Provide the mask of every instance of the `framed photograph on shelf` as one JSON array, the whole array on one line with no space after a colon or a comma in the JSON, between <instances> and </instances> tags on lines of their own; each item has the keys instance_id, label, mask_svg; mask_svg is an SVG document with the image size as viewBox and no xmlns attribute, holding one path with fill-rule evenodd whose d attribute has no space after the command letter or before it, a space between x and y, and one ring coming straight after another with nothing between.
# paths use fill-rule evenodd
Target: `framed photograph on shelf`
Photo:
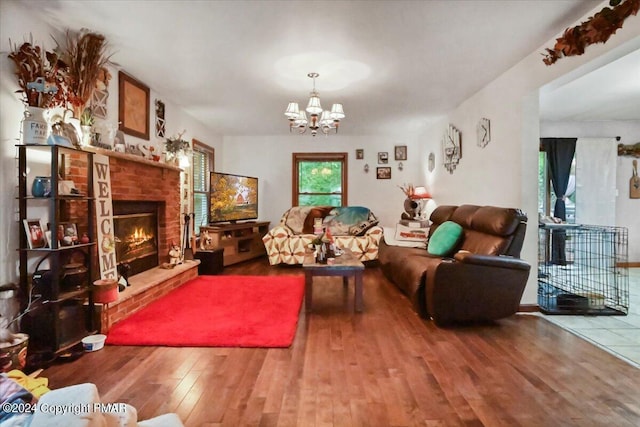
<instances>
[{"instance_id":1,"label":"framed photograph on shelf","mask_svg":"<svg viewBox=\"0 0 640 427\"><path fill-rule=\"evenodd\" d=\"M387 164L388 162L388 152L378 152L378 164Z\"/></svg>"},{"instance_id":2,"label":"framed photograph on shelf","mask_svg":"<svg viewBox=\"0 0 640 427\"><path fill-rule=\"evenodd\" d=\"M58 225L58 229L57 236L60 246L70 246L74 245L78 243L78 235L76 223L66 222Z\"/></svg>"},{"instance_id":3,"label":"framed photograph on shelf","mask_svg":"<svg viewBox=\"0 0 640 427\"><path fill-rule=\"evenodd\" d=\"M394 148L395 160L407 160L407 146L405 145L401 145L399 146L395 146Z\"/></svg>"},{"instance_id":4,"label":"framed photograph on shelf","mask_svg":"<svg viewBox=\"0 0 640 427\"><path fill-rule=\"evenodd\" d=\"M362 149L355 149L356 159L364 159L364 150Z\"/></svg>"},{"instance_id":5,"label":"framed photograph on shelf","mask_svg":"<svg viewBox=\"0 0 640 427\"><path fill-rule=\"evenodd\" d=\"M149 140L150 102L150 88L119 70L118 76L119 80L119 129L125 133L134 136L147 140Z\"/></svg>"},{"instance_id":6,"label":"framed photograph on shelf","mask_svg":"<svg viewBox=\"0 0 640 427\"><path fill-rule=\"evenodd\" d=\"M391 179L391 167L377 167L377 179Z\"/></svg>"},{"instance_id":7,"label":"framed photograph on shelf","mask_svg":"<svg viewBox=\"0 0 640 427\"><path fill-rule=\"evenodd\" d=\"M47 242L45 232L46 229L41 219L24 219L23 222L27 239L29 249L47 248Z\"/></svg>"}]
</instances>

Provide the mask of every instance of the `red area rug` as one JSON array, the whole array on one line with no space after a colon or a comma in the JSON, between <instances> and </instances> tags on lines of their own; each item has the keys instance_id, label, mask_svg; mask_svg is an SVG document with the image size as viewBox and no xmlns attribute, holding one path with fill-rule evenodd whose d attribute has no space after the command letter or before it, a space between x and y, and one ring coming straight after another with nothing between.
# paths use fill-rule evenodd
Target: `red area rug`
<instances>
[{"instance_id":1,"label":"red area rug","mask_svg":"<svg viewBox=\"0 0 640 427\"><path fill-rule=\"evenodd\" d=\"M144 345L210 347L289 347L293 341L304 292L304 276L199 276L113 326L108 333L106 343L113 345Z\"/></svg>"}]
</instances>

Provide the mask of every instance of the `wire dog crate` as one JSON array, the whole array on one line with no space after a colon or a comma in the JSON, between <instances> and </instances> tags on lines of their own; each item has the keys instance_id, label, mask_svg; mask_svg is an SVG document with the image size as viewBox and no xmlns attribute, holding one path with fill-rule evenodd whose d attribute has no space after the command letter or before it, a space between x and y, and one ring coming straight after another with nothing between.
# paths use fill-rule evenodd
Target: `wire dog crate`
<instances>
[{"instance_id":1,"label":"wire dog crate","mask_svg":"<svg viewBox=\"0 0 640 427\"><path fill-rule=\"evenodd\" d=\"M628 250L628 230L623 227L564 224L540 224L539 235L538 302L541 312L548 314L627 315L629 306L629 281L627 264Z\"/></svg>"}]
</instances>

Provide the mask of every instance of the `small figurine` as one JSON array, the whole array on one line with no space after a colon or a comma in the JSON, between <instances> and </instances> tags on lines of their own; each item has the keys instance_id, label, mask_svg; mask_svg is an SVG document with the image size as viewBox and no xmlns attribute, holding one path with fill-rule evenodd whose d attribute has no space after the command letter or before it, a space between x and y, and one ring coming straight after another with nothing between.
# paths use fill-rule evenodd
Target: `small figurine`
<instances>
[{"instance_id":1,"label":"small figurine","mask_svg":"<svg viewBox=\"0 0 640 427\"><path fill-rule=\"evenodd\" d=\"M118 282L118 287L120 292L125 291L126 287L130 286L128 280L131 268L130 264L126 263L122 263L118 265L117 270L119 275Z\"/></svg>"},{"instance_id":2,"label":"small figurine","mask_svg":"<svg viewBox=\"0 0 640 427\"><path fill-rule=\"evenodd\" d=\"M174 266L178 264L180 264L181 252L179 247L173 242L172 241L171 246L169 251L170 263L170 264Z\"/></svg>"},{"instance_id":3,"label":"small figurine","mask_svg":"<svg viewBox=\"0 0 640 427\"><path fill-rule=\"evenodd\" d=\"M200 240L200 250L204 251L207 250L211 249L212 243L212 239L208 231L207 230L203 230L201 231Z\"/></svg>"}]
</instances>

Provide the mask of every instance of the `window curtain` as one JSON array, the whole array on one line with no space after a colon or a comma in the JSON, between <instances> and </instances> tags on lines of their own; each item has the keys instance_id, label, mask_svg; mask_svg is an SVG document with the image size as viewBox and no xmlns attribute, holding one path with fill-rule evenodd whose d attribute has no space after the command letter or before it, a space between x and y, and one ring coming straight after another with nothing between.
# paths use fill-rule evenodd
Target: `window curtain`
<instances>
[{"instance_id":1,"label":"window curtain","mask_svg":"<svg viewBox=\"0 0 640 427\"><path fill-rule=\"evenodd\" d=\"M615 138L578 138L576 146L576 180L577 184L576 195L576 223L583 224L609 226L615 225L616 217L616 184L617 162L617 142Z\"/></svg>"},{"instance_id":2,"label":"window curtain","mask_svg":"<svg viewBox=\"0 0 640 427\"><path fill-rule=\"evenodd\" d=\"M577 138L541 138L541 143L543 148L547 155L549 169L553 190L557 198L555 204L553 214L554 217L566 220L566 210L565 199L567 191L572 162L575 152ZM565 243L566 239L566 234L564 230L553 230L551 245L552 243L551 263L565 265L566 263Z\"/></svg>"}]
</instances>

